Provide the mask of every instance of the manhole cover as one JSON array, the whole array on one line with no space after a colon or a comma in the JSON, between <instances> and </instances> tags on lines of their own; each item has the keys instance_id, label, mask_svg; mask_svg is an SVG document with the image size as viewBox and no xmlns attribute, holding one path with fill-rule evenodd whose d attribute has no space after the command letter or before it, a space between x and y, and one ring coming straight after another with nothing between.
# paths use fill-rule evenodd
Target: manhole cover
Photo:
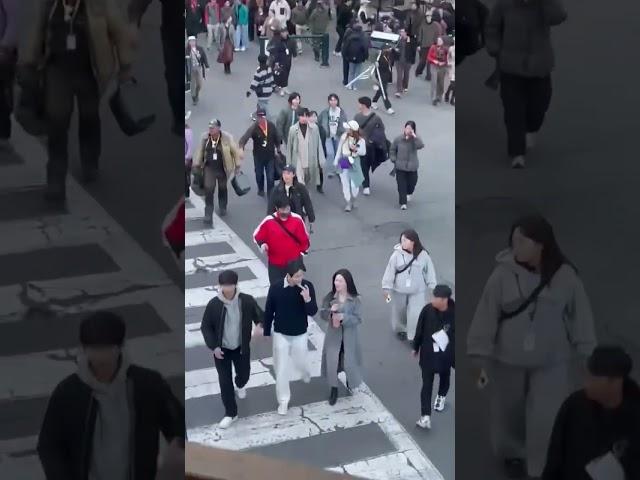
<instances>
[{"instance_id":1,"label":"manhole cover","mask_svg":"<svg viewBox=\"0 0 640 480\"><path fill-rule=\"evenodd\" d=\"M374 226L374 232L381 235L385 238L394 237L399 238L402 232L413 227L407 223L403 222L387 222Z\"/></svg>"},{"instance_id":2,"label":"manhole cover","mask_svg":"<svg viewBox=\"0 0 640 480\"><path fill-rule=\"evenodd\" d=\"M536 213L537 210L530 204L520 199L509 197L487 197L456 205L456 228L464 230L470 233L484 233L503 232L508 236L508 231L515 220L524 215Z\"/></svg>"}]
</instances>

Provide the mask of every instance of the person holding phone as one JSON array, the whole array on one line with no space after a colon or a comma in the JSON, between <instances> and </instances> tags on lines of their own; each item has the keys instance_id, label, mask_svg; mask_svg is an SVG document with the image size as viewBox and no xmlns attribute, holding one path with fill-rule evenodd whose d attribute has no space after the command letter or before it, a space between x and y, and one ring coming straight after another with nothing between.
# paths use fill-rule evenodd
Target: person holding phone
<instances>
[{"instance_id":1,"label":"person holding phone","mask_svg":"<svg viewBox=\"0 0 640 480\"><path fill-rule=\"evenodd\" d=\"M416 134L416 123L410 120L405 123L403 134L395 138L391 146L389 153L390 158L395 168L397 186L399 198L399 202L401 210L406 210L408 202L412 199L418 179L418 170L419 166L418 151L424 148L424 143L420 137Z\"/></svg>"},{"instance_id":2,"label":"person holding phone","mask_svg":"<svg viewBox=\"0 0 640 480\"><path fill-rule=\"evenodd\" d=\"M362 304L350 270L342 269L334 273L332 280L332 289L323 299L321 311L321 318L328 323L323 346L321 374L327 381L330 387L329 404L332 406L336 404L338 396L338 371L346 371L347 384L352 392L358 391L362 383L362 372L363 366L362 353L359 340L359 326L362 322Z\"/></svg>"},{"instance_id":3,"label":"person holding phone","mask_svg":"<svg viewBox=\"0 0 640 480\"><path fill-rule=\"evenodd\" d=\"M432 408L438 412L444 411L447 396L450 385L450 376L451 368L455 366L455 304L451 297L452 292L449 286L439 284L434 288L432 301L423 308L420 314L414 337L412 355L419 359L419 363L422 373L423 386L421 392L421 416L417 423L420 428L431 429L431 403L434 379L437 373L439 377L438 393Z\"/></svg>"},{"instance_id":4,"label":"person holding phone","mask_svg":"<svg viewBox=\"0 0 640 480\"><path fill-rule=\"evenodd\" d=\"M467 337L467 352L478 371L478 387L489 386L491 427L495 453L503 462L507 474L511 479L526 476L539 477L543 471L554 419L573 382L571 375L573 359L590 355L596 344L595 326L589 300L577 271L561 251L551 225L540 215L519 218L510 229L508 248L498 254L496 267L487 282L475 312Z\"/></svg>"},{"instance_id":5,"label":"person holding phone","mask_svg":"<svg viewBox=\"0 0 640 480\"><path fill-rule=\"evenodd\" d=\"M407 339L413 341L419 316L422 308L426 304L428 293L437 285L436 272L431 257L422 244L416 230L405 230L400 237L400 243L395 246L384 273L382 280L383 295L386 301L391 304L391 322L393 330L401 340Z\"/></svg>"},{"instance_id":6,"label":"person holding phone","mask_svg":"<svg viewBox=\"0 0 640 480\"><path fill-rule=\"evenodd\" d=\"M311 379L308 358L308 317L313 316L318 312L314 284L304 279L305 268L300 258L287 264L287 275L283 281L271 285L267 298L263 325L265 337L273 337L273 353L276 382L276 394L278 405L278 414L286 416L291 395L289 381L292 367L300 373L303 381L308 384Z\"/></svg>"}]
</instances>

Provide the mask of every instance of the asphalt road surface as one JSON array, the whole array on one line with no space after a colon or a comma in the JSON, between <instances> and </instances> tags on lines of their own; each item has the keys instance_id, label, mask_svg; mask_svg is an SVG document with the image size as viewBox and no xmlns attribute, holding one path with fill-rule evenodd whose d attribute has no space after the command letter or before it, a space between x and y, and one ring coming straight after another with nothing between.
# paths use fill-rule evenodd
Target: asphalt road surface
<instances>
[{"instance_id":1,"label":"asphalt road surface","mask_svg":"<svg viewBox=\"0 0 640 480\"><path fill-rule=\"evenodd\" d=\"M492 62L483 52L467 60L457 71L456 162L456 232L458 360L457 395L465 401L459 402L456 415L456 455L461 459L456 474L462 480L482 478L500 480L505 478L490 449L486 398L476 390L468 362L464 358L465 339L471 317L485 283L494 266L495 254L505 247L511 223L521 214L539 210L553 223L562 249L579 270L592 304L600 340L624 345L633 355L637 365L640 360L640 334L638 330L634 288L630 273L638 263L636 219L638 215L637 186L638 164L635 160L635 119L639 100L637 91L629 86L638 83L639 72L622 57L608 57L607 69L618 74L609 76L596 75L594 59L601 58L618 45L637 45L640 35L625 19L637 18L640 12L636 3L617 4L615 16L620 20L614 36L607 38L592 36L593 28L602 4L590 0L585 2L566 1L570 19L553 31L557 59L552 103L536 149L528 159L525 170L512 171L506 156L505 136L498 94L484 87L483 82L492 70Z\"/></svg>"},{"instance_id":2,"label":"asphalt road surface","mask_svg":"<svg viewBox=\"0 0 640 480\"><path fill-rule=\"evenodd\" d=\"M410 358L410 349L395 338L390 328L389 309L382 298L380 280L389 256L403 229L416 228L434 260L439 280L454 286L454 110L451 106L431 107L427 82L412 77L409 94L401 100L393 99L396 116L381 113L390 139L401 133L405 120L414 119L427 146L421 153L420 177L415 197L406 212L398 209L395 181L388 174L392 166L385 164L372 176L372 196L359 199L359 207L350 214L345 213L340 187L336 179L325 180L325 195L311 192L317 216L310 254L305 260L310 278L320 295L329 290L332 272L344 267L351 269L364 302L364 323L361 332L365 360L367 392L351 397L342 388L339 402L332 410L327 403L329 389L319 375L319 354L324 326L312 323L310 345L315 374L310 384L293 381L291 409L287 417L277 417L269 340L254 340L252 374L246 400L239 401L239 420L227 432L219 432L214 425L224 416L211 352L205 348L198 328L205 304L213 295L218 270L232 266L239 271L242 290L254 293L263 302L268 287L264 258L251 242L252 232L266 214L266 201L255 194L255 183L250 193L240 198L230 191L229 211L223 222L216 217L214 230L202 228L202 200L195 196L188 208L185 293L186 315L186 410L189 439L233 449L251 449L255 452L378 479L454 479L454 440L455 388L451 389L446 410L434 416L432 431L423 431L414 426L419 414L420 373L416 361ZM244 98L257 64L257 44L236 54L231 76L224 76L221 65L215 63L215 52L210 53L212 65L199 104L193 108L189 95L185 97L186 108L192 110L191 124L197 137L206 130L209 119L220 118L224 129L238 138L250 124L249 114L255 107L255 98ZM337 92L350 119L355 115L358 96L374 94L370 88L350 93L341 86L341 59L331 56L328 70L318 67L307 45L304 54L295 61L289 88L302 94L302 105L320 112L325 106L328 93ZM276 97L271 100L271 113L286 106L286 99ZM248 145L244 170L252 176L252 156Z\"/></svg>"},{"instance_id":3,"label":"asphalt road surface","mask_svg":"<svg viewBox=\"0 0 640 480\"><path fill-rule=\"evenodd\" d=\"M119 131L105 102L102 113L103 131L102 179L88 190L72 178L69 183L67 207L54 209L45 204L42 197L45 175L46 153L42 144L16 127L13 138L16 155L0 153L0 379L0 479L39 480L44 478L35 450L38 432L50 393L57 383L74 371L79 322L87 312L110 308L121 313L127 322L130 354L133 362L156 369L165 375L179 396L184 384L182 337L183 276L161 238L161 223L183 192L182 139L170 134L170 117L162 71L159 31L159 8L153 5L143 22L141 38L141 60L136 66L136 73L144 87L148 105L158 114L156 125L139 137L129 138ZM73 125L70 148L74 173L77 166L77 128Z\"/></svg>"}]
</instances>

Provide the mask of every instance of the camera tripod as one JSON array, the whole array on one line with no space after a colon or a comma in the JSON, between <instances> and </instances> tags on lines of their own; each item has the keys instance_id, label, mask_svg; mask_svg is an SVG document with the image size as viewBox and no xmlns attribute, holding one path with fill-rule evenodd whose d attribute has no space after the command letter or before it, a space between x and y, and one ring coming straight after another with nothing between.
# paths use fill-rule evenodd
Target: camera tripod
<instances>
[{"instance_id":1,"label":"camera tripod","mask_svg":"<svg viewBox=\"0 0 640 480\"><path fill-rule=\"evenodd\" d=\"M371 65L346 85L347 88L351 87L354 84L360 80L365 80L371 78L375 78L378 86L382 94L384 101L387 101L387 96L382 84L381 78L378 65L379 60L382 54L382 50L380 50L376 59L374 63Z\"/></svg>"}]
</instances>

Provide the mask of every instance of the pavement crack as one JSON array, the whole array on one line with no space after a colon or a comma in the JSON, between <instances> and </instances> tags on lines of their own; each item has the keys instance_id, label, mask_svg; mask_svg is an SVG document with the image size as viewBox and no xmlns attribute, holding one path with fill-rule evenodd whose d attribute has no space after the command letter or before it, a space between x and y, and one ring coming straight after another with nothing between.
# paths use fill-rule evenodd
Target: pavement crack
<instances>
[{"instance_id":1,"label":"pavement crack","mask_svg":"<svg viewBox=\"0 0 640 480\"><path fill-rule=\"evenodd\" d=\"M300 406L301 413L300 416L301 418L306 420L316 427L319 431L320 433L324 433L324 429L319 426L315 421L305 415L304 408L303 406Z\"/></svg>"}]
</instances>

